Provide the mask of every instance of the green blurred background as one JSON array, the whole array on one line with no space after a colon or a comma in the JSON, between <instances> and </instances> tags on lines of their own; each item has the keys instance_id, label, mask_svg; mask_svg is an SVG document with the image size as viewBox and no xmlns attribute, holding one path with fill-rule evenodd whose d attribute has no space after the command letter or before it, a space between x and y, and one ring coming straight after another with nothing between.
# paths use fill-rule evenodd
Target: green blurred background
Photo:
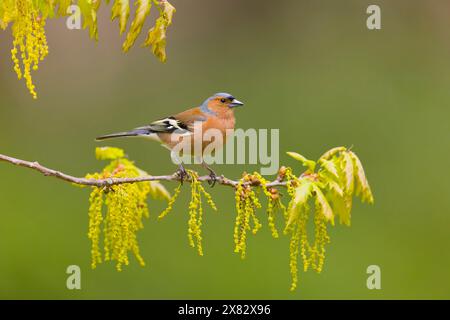
<instances>
[{"instance_id":1,"label":"green blurred background","mask_svg":"<svg viewBox=\"0 0 450 320\"><path fill-rule=\"evenodd\" d=\"M226 90L247 103L238 113L238 128L280 128L281 163L296 165L283 151L296 151L315 159L331 146L353 146L365 166L376 200L375 206L355 204L351 228L338 225L330 229L332 239L322 274L301 272L298 291L289 293L288 238L272 239L266 226L255 236L248 236L248 256L243 262L233 251L233 230L235 214L232 189L217 187L211 190L220 212L207 211L204 223L204 257L200 257L187 243L187 185L174 211L161 222L155 219L166 203L156 201L149 203L152 215L139 235L142 253L148 264L143 269L134 262L119 274L109 262L90 270L90 246L87 236L88 190L0 162L0 298L70 298L209 299L220 298L315 299L450 298L450 202L449 198L450 36L450 3L446 1L338 1L172 0L178 11L168 37L168 63L160 64L147 49L135 47L127 54L122 53L117 23L109 22L110 6L101 7L99 21L100 42L91 41L86 30L67 30L63 19L49 21L46 32L51 51L34 77L40 99L32 101L23 81L17 81L10 58L11 38L9 30L0 34L0 153L31 160L80 176L100 169L103 164L94 159L94 136L142 125L154 119L197 105L214 92ZM156 175L174 171L166 150L154 143L132 139L112 141L110 145L123 147L139 166ZM66 290L66 267L72 264L80 265L82 272L82 290ZM382 31L369 31L366 26L368 4L379 4L382 11ZM368 290L366 268L373 264L380 265L382 274L382 290ZM256 168L242 165L216 166L217 171L231 177L238 177L242 171ZM262 209L259 216L265 221Z\"/></svg>"}]
</instances>

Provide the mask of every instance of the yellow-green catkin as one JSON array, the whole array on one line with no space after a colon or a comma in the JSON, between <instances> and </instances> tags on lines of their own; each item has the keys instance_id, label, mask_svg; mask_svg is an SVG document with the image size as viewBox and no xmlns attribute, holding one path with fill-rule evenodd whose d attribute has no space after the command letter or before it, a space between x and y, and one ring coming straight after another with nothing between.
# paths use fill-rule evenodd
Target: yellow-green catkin
<instances>
[{"instance_id":1,"label":"yellow-green catkin","mask_svg":"<svg viewBox=\"0 0 450 320\"><path fill-rule=\"evenodd\" d=\"M240 253L242 259L244 259L246 255L246 247L247 231L251 230L254 235L262 226L256 215L256 209L262 207L255 193L248 183L251 181L250 175L245 175L239 182L236 187L235 197L237 214L236 217L234 231L235 253Z\"/></svg>"},{"instance_id":2,"label":"yellow-green catkin","mask_svg":"<svg viewBox=\"0 0 450 320\"><path fill-rule=\"evenodd\" d=\"M325 258L325 245L329 243L330 239L327 230L327 222L323 214L317 211L316 211L314 219L315 231L315 239L311 254L311 261L312 267L315 271L319 273L322 271Z\"/></svg>"},{"instance_id":3,"label":"yellow-green catkin","mask_svg":"<svg viewBox=\"0 0 450 320\"><path fill-rule=\"evenodd\" d=\"M150 182L133 183L116 185L105 188L93 187L90 197L89 220L89 227L88 236L91 241L92 268L96 267L99 262L112 260L116 262L117 271L121 271L123 266L129 264L129 259L128 255L131 251L138 262L142 266L146 265L140 254L137 238L137 231L143 228L143 224L142 219L149 216L147 200L150 190ZM102 179L113 178L138 177L142 172L130 161L124 158L115 159L100 173L87 175L87 178ZM103 260L100 248L100 241L102 235L103 237ZM108 158L106 154L97 155L97 158L102 159ZM108 149L104 151L111 153ZM105 206L106 210L102 210Z\"/></svg>"},{"instance_id":4,"label":"yellow-green catkin","mask_svg":"<svg viewBox=\"0 0 450 320\"><path fill-rule=\"evenodd\" d=\"M167 214L171 212L173 208L173 206L181 191L181 184L179 184L175 189L173 194L169 201L167 206L166 209L165 208L158 217L158 219L160 219L164 218Z\"/></svg>"},{"instance_id":5,"label":"yellow-green catkin","mask_svg":"<svg viewBox=\"0 0 450 320\"><path fill-rule=\"evenodd\" d=\"M203 257L202 233L203 213L202 198L202 194L207 199L207 203L210 205L213 210L217 210L216 206L212 199L211 195L205 190L201 183L198 179L198 175L195 171L188 170L188 174L191 180L191 199L189 205L188 237L189 243L191 247L196 247L199 255Z\"/></svg>"},{"instance_id":6,"label":"yellow-green catkin","mask_svg":"<svg viewBox=\"0 0 450 320\"><path fill-rule=\"evenodd\" d=\"M292 291L296 289L298 281L298 269L297 262L300 254L303 264L303 269L305 272L310 268L319 273L322 271L325 258L325 245L329 243L330 239L327 230L327 222L326 218L321 211L316 209L314 215L314 241L312 246L310 243L307 232L307 223L311 212L309 204L305 203L302 205L294 205L292 199L287 210L296 210L294 217L295 217L290 226L286 228L285 233L290 233L291 237L290 242L290 271L292 279L291 284L291 289Z\"/></svg>"},{"instance_id":7,"label":"yellow-green catkin","mask_svg":"<svg viewBox=\"0 0 450 320\"><path fill-rule=\"evenodd\" d=\"M208 204L213 210L217 211L217 208L211 196L204 188L198 178L198 174L191 170L187 170L191 185L191 199L189 205L188 235L189 245L197 249L198 255L203 256L202 234L203 212L202 197L205 197ZM159 215L158 219L164 218L173 208L173 206L181 191L181 184L179 184L175 190L173 196L171 197L165 210Z\"/></svg>"},{"instance_id":8,"label":"yellow-green catkin","mask_svg":"<svg viewBox=\"0 0 450 320\"><path fill-rule=\"evenodd\" d=\"M201 230L203 209L202 206L201 197L198 191L198 183L197 176L194 172L190 171L189 174L191 178L191 199L189 205L189 210L188 233L188 238L190 246L197 247L198 253L201 257L203 254L202 241Z\"/></svg>"},{"instance_id":9,"label":"yellow-green catkin","mask_svg":"<svg viewBox=\"0 0 450 320\"><path fill-rule=\"evenodd\" d=\"M296 222L293 229L290 241L290 257L289 261L291 277L292 278L291 282L291 286L290 290L292 291L296 289L298 281L298 269L297 264L298 260L299 244L300 235L299 228L299 224L300 223Z\"/></svg>"},{"instance_id":10,"label":"yellow-green catkin","mask_svg":"<svg viewBox=\"0 0 450 320\"><path fill-rule=\"evenodd\" d=\"M303 270L306 272L308 269L312 259L311 252L311 248L308 241L306 225L308 220L308 213L309 209L308 205L296 208L298 211L297 219L293 221L289 232L291 233L290 244L290 259L289 259L291 278L291 286L290 290L293 291L296 289L298 282L298 256L300 255L302 259L303 265Z\"/></svg>"},{"instance_id":11,"label":"yellow-green catkin","mask_svg":"<svg viewBox=\"0 0 450 320\"><path fill-rule=\"evenodd\" d=\"M107 207L105 222L104 235L105 239L104 246L105 252L110 260L117 261L116 267L118 271L122 271L122 266L129 264L128 252L131 251L141 266L146 265L139 252L139 248L136 235L137 231L143 228L142 219L144 216L148 216L148 210L143 201L147 196L147 191L142 189L136 184L128 185L124 184L113 187L113 191L107 192L105 203Z\"/></svg>"},{"instance_id":12,"label":"yellow-green catkin","mask_svg":"<svg viewBox=\"0 0 450 320\"><path fill-rule=\"evenodd\" d=\"M267 180L261 176L258 172L254 172L253 176L254 175L259 182L263 191L267 198L267 211L266 209L268 220L268 225L271 232L273 238L278 238L279 234L275 222L275 215L280 209L283 210L283 206L279 198L279 194L277 189L273 188L267 188Z\"/></svg>"},{"instance_id":13,"label":"yellow-green catkin","mask_svg":"<svg viewBox=\"0 0 450 320\"><path fill-rule=\"evenodd\" d=\"M289 195L292 196L295 194L295 182L298 180L296 176L292 173L292 169L288 167L285 172L286 185L288 192Z\"/></svg>"},{"instance_id":14,"label":"yellow-green catkin","mask_svg":"<svg viewBox=\"0 0 450 320\"><path fill-rule=\"evenodd\" d=\"M92 259L91 264L92 268L96 268L97 264L102 262L102 257L100 249L100 245L101 225L103 221L102 209L103 203L103 196L101 188L94 188L90 195L90 199L89 200L90 204L89 211L89 224L88 237L91 241L91 255Z\"/></svg>"},{"instance_id":15,"label":"yellow-green catkin","mask_svg":"<svg viewBox=\"0 0 450 320\"><path fill-rule=\"evenodd\" d=\"M39 62L43 60L48 54L48 47L44 27L47 20L40 15L39 11L38 2L31 0L16 0L14 11L15 11L14 22L12 26L12 33L14 38L13 43L13 47L11 51L11 55L15 70L19 79L24 78L27 86L33 98L36 99L37 95L32 79L31 70L37 70Z\"/></svg>"}]
</instances>

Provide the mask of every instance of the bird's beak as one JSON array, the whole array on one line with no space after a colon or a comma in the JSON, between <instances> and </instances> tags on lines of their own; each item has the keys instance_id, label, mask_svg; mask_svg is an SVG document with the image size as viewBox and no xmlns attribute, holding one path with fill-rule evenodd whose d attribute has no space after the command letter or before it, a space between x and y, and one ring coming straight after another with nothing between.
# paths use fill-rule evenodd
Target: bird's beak
<instances>
[{"instance_id":1,"label":"bird's beak","mask_svg":"<svg viewBox=\"0 0 450 320\"><path fill-rule=\"evenodd\" d=\"M236 107L243 106L244 104L244 103L236 99L233 99L231 103L229 105L231 108Z\"/></svg>"}]
</instances>

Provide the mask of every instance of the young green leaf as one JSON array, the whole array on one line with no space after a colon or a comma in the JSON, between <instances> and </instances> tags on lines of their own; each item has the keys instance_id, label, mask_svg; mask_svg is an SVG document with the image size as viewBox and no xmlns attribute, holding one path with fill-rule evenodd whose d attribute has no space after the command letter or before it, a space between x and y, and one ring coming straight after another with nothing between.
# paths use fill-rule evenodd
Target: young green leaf
<instances>
[{"instance_id":1,"label":"young green leaf","mask_svg":"<svg viewBox=\"0 0 450 320\"><path fill-rule=\"evenodd\" d=\"M148 181L149 185L149 194L155 199L161 200L165 200L169 201L171 197L170 193L167 190L159 181ZM137 172L138 176L147 176L150 174L149 173L137 167L134 168ZM118 150L123 152L123 150L119 149L116 150ZM123 156L118 158L124 158L124 153ZM109 148L111 149L115 149L117 148ZM147 182L142 182L145 183Z\"/></svg>"},{"instance_id":2,"label":"young green leaf","mask_svg":"<svg viewBox=\"0 0 450 320\"><path fill-rule=\"evenodd\" d=\"M328 188L336 194L341 197L345 196L344 195L344 191L343 190L338 183L332 180L327 180L326 183Z\"/></svg>"},{"instance_id":3,"label":"young green leaf","mask_svg":"<svg viewBox=\"0 0 450 320\"><path fill-rule=\"evenodd\" d=\"M324 153L319 159L319 162L323 160L328 160L336 154L340 152L342 152L346 150L346 148L344 147L336 147L334 148L333 148Z\"/></svg>"},{"instance_id":4,"label":"young green leaf","mask_svg":"<svg viewBox=\"0 0 450 320\"><path fill-rule=\"evenodd\" d=\"M353 161L348 152L342 152L341 155L341 167L344 174L344 189L346 193L346 194L351 195L353 194L354 188L354 168Z\"/></svg>"},{"instance_id":5,"label":"young green leaf","mask_svg":"<svg viewBox=\"0 0 450 320\"><path fill-rule=\"evenodd\" d=\"M150 181L150 188L149 193L154 199L165 200L169 201L171 197L170 193L167 190L159 181Z\"/></svg>"},{"instance_id":6,"label":"young green leaf","mask_svg":"<svg viewBox=\"0 0 450 320\"><path fill-rule=\"evenodd\" d=\"M314 172L316 164L316 162L309 160L303 156L295 152L287 152L287 154L296 160L301 162L303 166L307 167L310 171Z\"/></svg>"},{"instance_id":7,"label":"young green leaf","mask_svg":"<svg viewBox=\"0 0 450 320\"><path fill-rule=\"evenodd\" d=\"M172 23L173 16L176 11L175 7L170 4L167 0L161 0L160 3L160 4L162 7L163 16L164 18L167 22L167 26L170 26Z\"/></svg>"},{"instance_id":8,"label":"young green leaf","mask_svg":"<svg viewBox=\"0 0 450 320\"><path fill-rule=\"evenodd\" d=\"M121 148L107 147L97 147L95 151L96 159L99 160L113 160L118 159L126 157L125 156L124 150L120 149Z\"/></svg>"},{"instance_id":9,"label":"young green leaf","mask_svg":"<svg viewBox=\"0 0 450 320\"><path fill-rule=\"evenodd\" d=\"M374 201L370 186L367 179L361 162L354 152L350 151L349 155L353 161L354 169L356 173L355 177L356 183L356 187L355 194L360 197L363 202L373 203Z\"/></svg>"},{"instance_id":10,"label":"young green leaf","mask_svg":"<svg viewBox=\"0 0 450 320\"><path fill-rule=\"evenodd\" d=\"M97 11L99 7L101 2L97 0L98 1L88 0L79 0L78 3L82 15L84 19L84 22L83 27L89 29L90 37L96 40L98 40L97 17Z\"/></svg>"},{"instance_id":11,"label":"young green leaf","mask_svg":"<svg viewBox=\"0 0 450 320\"><path fill-rule=\"evenodd\" d=\"M54 10L55 2L54 0L43 0L38 2L39 8L40 11L43 19L52 18L53 18L54 14Z\"/></svg>"},{"instance_id":12,"label":"young green leaf","mask_svg":"<svg viewBox=\"0 0 450 320\"><path fill-rule=\"evenodd\" d=\"M120 33L121 35L124 31L125 32L130 13L130 9L129 0L115 0L115 1L112 7L112 13L111 20L113 20L117 18L119 18L119 23Z\"/></svg>"},{"instance_id":13,"label":"young green leaf","mask_svg":"<svg viewBox=\"0 0 450 320\"><path fill-rule=\"evenodd\" d=\"M144 43L144 47L152 46L152 52L160 61L165 62L167 58L165 49L166 45L166 36L167 28L171 25L173 16L176 10L168 1L161 1L160 3L161 7L160 12L160 17L156 21L155 26L149 30L147 37Z\"/></svg>"},{"instance_id":14,"label":"young green leaf","mask_svg":"<svg viewBox=\"0 0 450 320\"><path fill-rule=\"evenodd\" d=\"M316 203L316 210L317 210L325 216L326 220L331 222L334 226L334 218L333 211L325 196L322 191L317 185L313 184L312 185L314 193L315 191Z\"/></svg>"},{"instance_id":15,"label":"young green leaf","mask_svg":"<svg viewBox=\"0 0 450 320\"><path fill-rule=\"evenodd\" d=\"M57 3L58 5L58 15L63 16L64 16L68 15L67 11L68 7L72 4L72 0L55 0L54 6L55 8Z\"/></svg>"},{"instance_id":16,"label":"young green leaf","mask_svg":"<svg viewBox=\"0 0 450 320\"><path fill-rule=\"evenodd\" d=\"M336 193L334 189L327 192L326 197L330 204L335 215L339 217L339 222L348 226L350 226L351 222L351 196L349 201L348 196L342 196Z\"/></svg>"},{"instance_id":17,"label":"young green leaf","mask_svg":"<svg viewBox=\"0 0 450 320\"><path fill-rule=\"evenodd\" d=\"M151 4L150 0L137 0L136 5L137 7L134 19L132 22L130 29L128 33L125 41L123 45L123 51L127 52L131 48L135 42L141 31L145 21L146 17L150 14Z\"/></svg>"},{"instance_id":18,"label":"young green leaf","mask_svg":"<svg viewBox=\"0 0 450 320\"><path fill-rule=\"evenodd\" d=\"M319 164L323 167L325 171L329 173L336 178L339 179L339 176L337 167L335 162L334 161L322 159L322 160L319 161Z\"/></svg>"},{"instance_id":19,"label":"young green leaf","mask_svg":"<svg viewBox=\"0 0 450 320\"><path fill-rule=\"evenodd\" d=\"M303 180L298 180L300 181L300 185L299 186L295 188L295 192L293 200L295 206L301 205L307 202L307 201L311 195L312 187L312 182L308 180L302 179Z\"/></svg>"},{"instance_id":20,"label":"young green leaf","mask_svg":"<svg viewBox=\"0 0 450 320\"><path fill-rule=\"evenodd\" d=\"M295 188L295 192L293 197L291 201L292 201L291 205L289 206L288 221L286 225L286 230L289 229L290 225L295 221L299 214L300 209L306 205L309 198L310 198L312 191L312 182L308 180L302 179L301 178L299 186Z\"/></svg>"}]
</instances>

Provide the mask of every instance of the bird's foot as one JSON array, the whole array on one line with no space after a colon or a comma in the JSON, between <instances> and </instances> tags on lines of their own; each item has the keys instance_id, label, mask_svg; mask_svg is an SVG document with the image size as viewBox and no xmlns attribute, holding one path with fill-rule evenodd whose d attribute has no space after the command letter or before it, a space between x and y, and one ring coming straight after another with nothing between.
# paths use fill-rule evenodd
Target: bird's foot
<instances>
[{"instance_id":1,"label":"bird's foot","mask_svg":"<svg viewBox=\"0 0 450 320\"><path fill-rule=\"evenodd\" d=\"M209 175L210 179L209 181L208 179L208 184L209 184L211 188L215 185L218 179L216 174L212 169L208 169L210 173Z\"/></svg>"},{"instance_id":2,"label":"bird's foot","mask_svg":"<svg viewBox=\"0 0 450 320\"><path fill-rule=\"evenodd\" d=\"M176 174L179 178L180 179L180 183L183 184L184 181L188 175L188 174L184 167L180 164L176 172Z\"/></svg>"}]
</instances>

